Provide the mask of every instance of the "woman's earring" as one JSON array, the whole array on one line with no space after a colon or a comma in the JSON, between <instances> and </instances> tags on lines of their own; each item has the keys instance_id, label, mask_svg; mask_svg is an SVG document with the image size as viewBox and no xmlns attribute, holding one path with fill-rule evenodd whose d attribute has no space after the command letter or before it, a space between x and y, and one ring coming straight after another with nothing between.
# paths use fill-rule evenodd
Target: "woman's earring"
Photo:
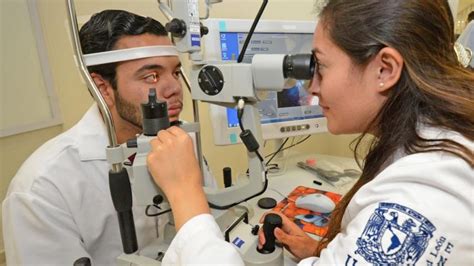
<instances>
[{"instance_id":1,"label":"woman's earring","mask_svg":"<svg viewBox=\"0 0 474 266\"><path fill-rule=\"evenodd\" d=\"M382 82L380 82L379 85L380 88L383 88L384 87L384 83Z\"/></svg>"}]
</instances>

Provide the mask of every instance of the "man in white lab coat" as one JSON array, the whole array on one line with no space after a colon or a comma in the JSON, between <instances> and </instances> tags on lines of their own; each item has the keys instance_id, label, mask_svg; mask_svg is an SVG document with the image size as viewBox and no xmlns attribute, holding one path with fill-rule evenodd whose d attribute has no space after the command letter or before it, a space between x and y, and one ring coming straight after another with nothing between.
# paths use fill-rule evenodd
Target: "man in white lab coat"
<instances>
[{"instance_id":1,"label":"man in white lab coat","mask_svg":"<svg viewBox=\"0 0 474 266\"><path fill-rule=\"evenodd\" d=\"M123 252L118 220L111 198L108 179L108 166L105 149L108 144L106 128L97 105L95 103L74 127L44 144L26 160L12 181L3 204L3 227L7 264L12 265L72 265L79 258L88 257L94 265L115 265L117 257ZM178 56L163 56L138 59L89 67L89 71L112 115L118 143L122 143L142 132L140 103L147 102L147 96L150 88L156 88L158 98L167 102L170 122L178 120L183 106L183 94L179 79L181 65ZM163 26L155 20L135 15L125 11L107 10L94 15L81 29L80 34L82 52L86 54L137 47L160 45L172 45ZM161 234L160 230L167 221L160 217L145 217L144 208L133 207L139 247L143 247ZM204 179L204 185L215 186L215 180L208 174Z\"/></svg>"}]
</instances>

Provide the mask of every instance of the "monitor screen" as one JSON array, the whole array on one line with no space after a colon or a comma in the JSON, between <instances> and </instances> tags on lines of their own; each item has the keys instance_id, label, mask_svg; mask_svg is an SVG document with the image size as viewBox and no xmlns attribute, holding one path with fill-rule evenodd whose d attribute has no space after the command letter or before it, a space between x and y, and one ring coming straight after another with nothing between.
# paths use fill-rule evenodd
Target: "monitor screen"
<instances>
[{"instance_id":1,"label":"monitor screen","mask_svg":"<svg viewBox=\"0 0 474 266\"><path fill-rule=\"evenodd\" d=\"M318 104L318 98L307 93L307 82L295 80L292 87L281 91L268 91L258 104L262 128L263 139L273 139L312 134L326 131L326 122L322 115L322 111ZM243 61L245 63L250 63L254 54L294 54L307 53L311 52L311 47L315 22L291 21L260 21L247 48ZM220 20L207 24L218 26L218 34L210 44L214 49L210 52L205 42L205 48L209 55L206 57L219 61L236 61L247 36L247 31L251 27L252 20ZM215 105L211 105L210 110L214 133L215 143L219 145L233 144L239 142L238 134L240 133L236 109L222 107Z\"/></svg>"}]
</instances>

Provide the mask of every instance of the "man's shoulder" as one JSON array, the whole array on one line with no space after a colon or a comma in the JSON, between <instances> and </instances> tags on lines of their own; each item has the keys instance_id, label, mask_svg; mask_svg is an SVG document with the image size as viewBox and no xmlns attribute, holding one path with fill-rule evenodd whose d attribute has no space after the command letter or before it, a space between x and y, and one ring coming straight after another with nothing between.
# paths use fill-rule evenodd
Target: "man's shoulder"
<instances>
[{"instance_id":1,"label":"man's shoulder","mask_svg":"<svg viewBox=\"0 0 474 266\"><path fill-rule=\"evenodd\" d=\"M100 121L100 117L96 117L94 106L92 106L74 126L44 143L27 158L18 170L11 183L9 191L15 189L21 191L26 191L30 189L32 185L38 182L38 180L49 180L61 178L64 180L66 176L72 177L82 170L84 166L81 162L81 150L90 143L86 140L92 140L96 141L103 136L95 131L101 131L96 128L96 119ZM63 177L57 177L61 175L66 175ZM92 147L88 149L96 149Z\"/></svg>"},{"instance_id":2,"label":"man's shoulder","mask_svg":"<svg viewBox=\"0 0 474 266\"><path fill-rule=\"evenodd\" d=\"M32 153L23 163L15 175L10 186L10 189L29 190L29 187L40 177L45 177L57 174L60 165L68 165L74 161L77 156L78 153L76 141L70 129L49 140Z\"/></svg>"},{"instance_id":3,"label":"man's shoulder","mask_svg":"<svg viewBox=\"0 0 474 266\"><path fill-rule=\"evenodd\" d=\"M100 118L97 114L96 107L92 106L74 126L64 132L49 140L41 146L29 156L21 166L12 181L9 191L13 190L20 191L26 191L30 190L32 186L40 180L48 180L54 183L56 179L65 180L70 179L81 171L84 166L81 162L81 146L87 146L87 140L100 138L102 136L93 132L98 131L95 125Z\"/></svg>"}]
</instances>

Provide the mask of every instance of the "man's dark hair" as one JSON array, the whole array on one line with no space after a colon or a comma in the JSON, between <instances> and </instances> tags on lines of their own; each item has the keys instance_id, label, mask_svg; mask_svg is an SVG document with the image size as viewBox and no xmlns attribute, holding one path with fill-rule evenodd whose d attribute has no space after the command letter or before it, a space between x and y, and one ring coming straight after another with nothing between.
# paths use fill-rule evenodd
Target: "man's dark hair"
<instances>
[{"instance_id":1,"label":"man's dark hair","mask_svg":"<svg viewBox=\"0 0 474 266\"><path fill-rule=\"evenodd\" d=\"M470 21L474 20L474 11L471 11L468 15L467 19L467 23L472 22Z\"/></svg>"},{"instance_id":2,"label":"man's dark hair","mask_svg":"<svg viewBox=\"0 0 474 266\"><path fill-rule=\"evenodd\" d=\"M159 36L167 36L167 32L162 24L152 18L140 16L123 10L105 10L93 15L90 20L83 25L79 32L80 41L83 54L103 52L113 50L118 40L124 36L139 35L147 33ZM116 88L116 63L106 64L88 67L89 72L99 74L111 83L114 89Z\"/></svg>"}]
</instances>

